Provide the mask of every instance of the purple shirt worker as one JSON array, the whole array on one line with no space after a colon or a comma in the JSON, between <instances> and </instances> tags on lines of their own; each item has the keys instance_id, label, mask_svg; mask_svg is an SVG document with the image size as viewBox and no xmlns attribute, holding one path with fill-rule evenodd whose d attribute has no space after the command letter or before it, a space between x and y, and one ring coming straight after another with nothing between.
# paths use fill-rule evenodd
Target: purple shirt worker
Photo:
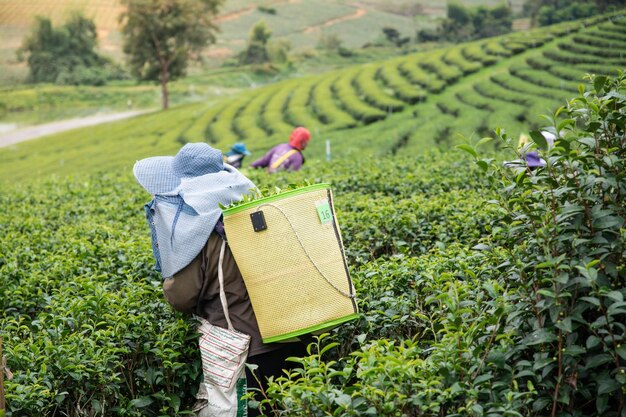
<instances>
[{"instance_id":1,"label":"purple shirt worker","mask_svg":"<svg viewBox=\"0 0 626 417\"><path fill-rule=\"evenodd\" d=\"M288 143L279 144L270 149L265 155L251 164L251 168L267 168L268 172L276 172L280 170L296 171L300 169L305 160L302 152L306 147L310 139L310 133L305 127L296 127L291 134Z\"/></svg>"}]
</instances>

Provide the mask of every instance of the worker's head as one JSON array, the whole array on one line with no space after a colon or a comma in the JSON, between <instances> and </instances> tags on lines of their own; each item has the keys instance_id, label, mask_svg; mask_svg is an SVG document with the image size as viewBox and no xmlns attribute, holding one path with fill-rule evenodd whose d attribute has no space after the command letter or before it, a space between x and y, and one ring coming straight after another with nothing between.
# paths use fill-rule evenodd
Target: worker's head
<instances>
[{"instance_id":1,"label":"worker's head","mask_svg":"<svg viewBox=\"0 0 626 417\"><path fill-rule=\"evenodd\" d=\"M139 183L151 194L163 194L171 191L180 185L183 178L192 178L218 172L224 169L222 152L201 141L200 143L186 143L175 156L161 156L146 158L136 162L133 169L134 174Z\"/></svg>"},{"instance_id":2,"label":"worker's head","mask_svg":"<svg viewBox=\"0 0 626 417\"><path fill-rule=\"evenodd\" d=\"M293 147L299 150L304 150L306 147L310 139L310 132L306 128L302 127L296 127L292 132L289 139L289 144Z\"/></svg>"},{"instance_id":3,"label":"worker's head","mask_svg":"<svg viewBox=\"0 0 626 417\"><path fill-rule=\"evenodd\" d=\"M247 156L251 154L247 149L244 143L239 142L234 144L231 148L230 152L235 153L233 154L238 154Z\"/></svg>"}]
</instances>

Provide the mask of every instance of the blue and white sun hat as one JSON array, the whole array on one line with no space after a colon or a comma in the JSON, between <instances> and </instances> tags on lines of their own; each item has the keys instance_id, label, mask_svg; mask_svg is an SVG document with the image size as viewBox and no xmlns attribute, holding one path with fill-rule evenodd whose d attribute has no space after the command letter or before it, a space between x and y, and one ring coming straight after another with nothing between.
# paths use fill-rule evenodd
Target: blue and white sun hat
<instances>
[{"instance_id":1,"label":"blue and white sun hat","mask_svg":"<svg viewBox=\"0 0 626 417\"><path fill-rule=\"evenodd\" d=\"M197 255L205 244L222 214L220 204L225 206L242 199L243 195L256 188L252 182L233 167L223 162L222 152L205 143L188 143L174 156L161 156L148 158L135 162L133 172L138 182L153 196L153 200L146 205L146 216L152 232L152 244L157 266L164 278L170 277L190 263Z\"/></svg>"},{"instance_id":2,"label":"blue and white sun hat","mask_svg":"<svg viewBox=\"0 0 626 417\"><path fill-rule=\"evenodd\" d=\"M188 143L182 147L175 156L160 156L143 159L135 163L133 170L134 174L140 184L152 195L167 193L180 185L182 178L198 177L204 175L221 171L224 167L221 151L212 147L206 143Z\"/></svg>"}]
</instances>

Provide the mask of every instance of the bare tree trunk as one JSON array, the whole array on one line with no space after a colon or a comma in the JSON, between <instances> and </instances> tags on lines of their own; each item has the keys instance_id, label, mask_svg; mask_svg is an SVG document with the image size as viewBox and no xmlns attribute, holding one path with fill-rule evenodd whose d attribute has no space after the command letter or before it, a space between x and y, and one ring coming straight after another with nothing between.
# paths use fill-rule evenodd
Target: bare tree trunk
<instances>
[{"instance_id":1,"label":"bare tree trunk","mask_svg":"<svg viewBox=\"0 0 626 417\"><path fill-rule=\"evenodd\" d=\"M167 84L168 82L168 75L167 70L166 68L162 68L161 73L161 79L162 101L162 108L163 110L168 109L169 105L169 101Z\"/></svg>"}]
</instances>

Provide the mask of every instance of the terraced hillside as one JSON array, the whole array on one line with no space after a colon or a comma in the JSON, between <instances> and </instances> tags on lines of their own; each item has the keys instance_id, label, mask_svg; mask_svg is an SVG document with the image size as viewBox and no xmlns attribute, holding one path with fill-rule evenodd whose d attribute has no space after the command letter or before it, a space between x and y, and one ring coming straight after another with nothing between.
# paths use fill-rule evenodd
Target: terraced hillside
<instances>
[{"instance_id":1,"label":"terraced hillside","mask_svg":"<svg viewBox=\"0 0 626 417\"><path fill-rule=\"evenodd\" d=\"M208 140L222 148L235 141L246 141L254 148L262 144L266 146L286 136L293 125L306 125L322 136L329 135L341 136L338 130L359 127L380 126L380 133L388 131L390 121L395 128L405 127L401 140L409 146L421 146L444 141L453 132L485 134L499 124L520 130L522 124L532 123L536 116L563 102L575 92L585 73L610 74L626 67L625 46L626 21L620 19L596 24L567 24L528 33L519 33L486 41L464 44L446 49L400 57L392 60L357 66L328 74L275 84L208 111L202 122L202 128L184 132L185 140Z\"/></svg>"},{"instance_id":2,"label":"terraced hillside","mask_svg":"<svg viewBox=\"0 0 626 417\"><path fill-rule=\"evenodd\" d=\"M323 34L335 34L348 48L361 48L364 44L375 42L381 37L383 27L393 27L405 36L414 36L416 29L430 27L435 19L446 16L446 2L429 2L425 0L371 0L359 2L348 2L337 0L228 0L223 3L216 21L221 30L216 43L205 52L211 63L232 56L245 48L250 28L262 19L272 31L272 40L288 41L297 52L316 46ZM32 0L26 1L0 0L0 84L9 85L22 81L27 73L26 65L17 61L15 53L28 33L36 15L47 16L56 24L62 22L71 10L81 10L95 21L97 27L100 50L120 63L123 59L118 18L124 7L119 0ZM485 5L490 6L499 4L501 0L461 0L462 4L469 6ZM509 0L514 12L520 12L523 0Z\"/></svg>"},{"instance_id":3,"label":"terraced hillside","mask_svg":"<svg viewBox=\"0 0 626 417\"><path fill-rule=\"evenodd\" d=\"M307 156L314 159L323 157L325 139L331 140L334 158L421 150L435 146L451 146L458 136L484 135L499 125L515 135L539 122L538 116L573 96L585 73L610 74L626 67L626 18L616 14L461 45L348 68L304 78L292 79L253 90L217 105L194 104L120 123L75 131L0 150L0 179L31 178L54 173L75 174L113 168L129 169L134 160L150 155L173 152L185 141L207 141L222 149L228 149L235 141L243 141L258 155L269 146L285 139L294 125L305 125L313 131L314 138Z\"/></svg>"}]
</instances>

